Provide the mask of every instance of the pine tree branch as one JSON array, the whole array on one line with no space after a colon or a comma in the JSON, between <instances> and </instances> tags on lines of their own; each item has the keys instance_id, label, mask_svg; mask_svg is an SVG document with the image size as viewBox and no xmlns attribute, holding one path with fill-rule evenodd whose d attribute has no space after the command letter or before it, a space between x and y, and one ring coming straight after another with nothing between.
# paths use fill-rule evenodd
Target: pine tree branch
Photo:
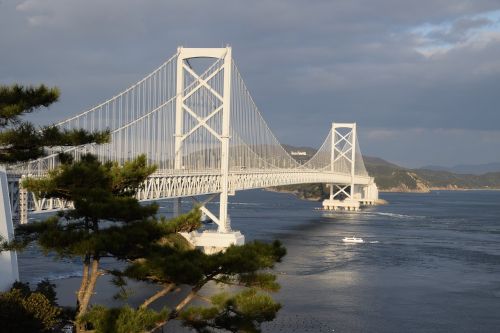
<instances>
[{"instance_id":1,"label":"pine tree branch","mask_svg":"<svg viewBox=\"0 0 500 333\"><path fill-rule=\"evenodd\" d=\"M148 333L153 333L158 329L165 325L171 320L177 318L179 314L194 298L198 296L197 294L202 287L212 279L210 278L206 278L201 282L191 289L191 290L185 298L181 300L175 308L175 310L171 312L167 319L157 324L152 330L148 331Z\"/></svg>"},{"instance_id":2,"label":"pine tree branch","mask_svg":"<svg viewBox=\"0 0 500 333\"><path fill-rule=\"evenodd\" d=\"M195 297L206 302L210 304L213 304L213 301L209 298L198 294L197 293Z\"/></svg>"},{"instance_id":3,"label":"pine tree branch","mask_svg":"<svg viewBox=\"0 0 500 333\"><path fill-rule=\"evenodd\" d=\"M149 305L167 294L172 290L173 290L176 285L174 283L170 283L163 286L165 287L147 299L141 304L139 308L147 308Z\"/></svg>"}]
</instances>

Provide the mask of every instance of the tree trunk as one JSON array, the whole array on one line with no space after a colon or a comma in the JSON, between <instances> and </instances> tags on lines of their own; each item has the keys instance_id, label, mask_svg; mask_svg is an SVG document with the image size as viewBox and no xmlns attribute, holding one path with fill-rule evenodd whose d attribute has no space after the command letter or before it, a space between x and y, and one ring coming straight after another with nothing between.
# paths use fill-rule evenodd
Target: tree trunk
<instances>
[{"instance_id":1,"label":"tree trunk","mask_svg":"<svg viewBox=\"0 0 500 333\"><path fill-rule=\"evenodd\" d=\"M91 256L87 254L84 259L83 268L83 274L81 284L79 290L77 294L77 311L81 310L80 309L80 306L84 292L87 287L89 275L90 257Z\"/></svg>"},{"instance_id":2,"label":"tree trunk","mask_svg":"<svg viewBox=\"0 0 500 333\"><path fill-rule=\"evenodd\" d=\"M140 308L145 308L158 299L169 293L175 286L175 284L171 283L170 284L166 284L163 289L162 289L147 299L141 304Z\"/></svg>"},{"instance_id":3,"label":"tree trunk","mask_svg":"<svg viewBox=\"0 0 500 333\"><path fill-rule=\"evenodd\" d=\"M90 276L88 282L87 286L83 292L82 299L79 310L77 314L77 321L87 312L89 305L92 294L93 295L95 287L99 273L99 257L94 256L92 260ZM83 326L79 323L75 326L77 326L77 332L81 332L85 331Z\"/></svg>"}]
</instances>

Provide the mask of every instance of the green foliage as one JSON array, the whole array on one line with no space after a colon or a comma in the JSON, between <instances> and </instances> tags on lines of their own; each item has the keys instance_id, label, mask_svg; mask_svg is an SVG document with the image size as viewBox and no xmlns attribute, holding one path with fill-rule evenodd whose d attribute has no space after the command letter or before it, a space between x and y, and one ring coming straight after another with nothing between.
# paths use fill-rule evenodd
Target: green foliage
<instances>
[{"instance_id":1,"label":"green foliage","mask_svg":"<svg viewBox=\"0 0 500 333\"><path fill-rule=\"evenodd\" d=\"M202 226L200 221L201 217L201 211L196 207L192 211L187 214L181 215L168 220L162 217L160 221L165 227L165 232L170 233L186 232L190 232L196 230Z\"/></svg>"},{"instance_id":2,"label":"green foliage","mask_svg":"<svg viewBox=\"0 0 500 333\"><path fill-rule=\"evenodd\" d=\"M44 154L42 139L37 130L32 124L26 123L21 123L13 128L0 132L0 156L0 162L5 163L12 163L18 161L24 161L45 155Z\"/></svg>"},{"instance_id":3,"label":"green foliage","mask_svg":"<svg viewBox=\"0 0 500 333\"><path fill-rule=\"evenodd\" d=\"M239 289L248 288L236 294L220 294L212 297L211 302L213 306L192 308L180 313L185 325L201 331L207 330L211 327L233 331L259 332L260 322L272 320L280 307L269 295L257 292L257 289L268 291L276 291L280 289L275 275L264 271L273 268L276 263L280 261L287 252L278 240L270 244L256 241L241 246L231 246L226 251L213 254L206 254L196 249L186 250L172 248L168 246L160 246L153 248L149 255L130 264L122 274L135 279L154 282L163 284L188 285L192 286L192 290L195 294L210 281L220 284L234 286ZM173 312L171 319L175 318L179 313Z\"/></svg>"},{"instance_id":4,"label":"green foliage","mask_svg":"<svg viewBox=\"0 0 500 333\"><path fill-rule=\"evenodd\" d=\"M41 107L47 107L58 100L60 94L58 88L49 88L44 85L41 85L37 87L30 86L26 87L15 84L10 86L0 85L0 127L4 127L11 124L16 124L20 122L19 116L25 113L30 113Z\"/></svg>"},{"instance_id":5,"label":"green foliage","mask_svg":"<svg viewBox=\"0 0 500 333\"><path fill-rule=\"evenodd\" d=\"M218 294L211 297L212 307L192 307L182 312L180 316L184 325L193 328L199 332L217 332L221 330L227 330L233 332L261 332L260 326L263 322L274 320L281 306L280 304L275 302L270 296L264 293L260 293L254 289L248 289L232 295L225 293Z\"/></svg>"},{"instance_id":6,"label":"green foliage","mask_svg":"<svg viewBox=\"0 0 500 333\"><path fill-rule=\"evenodd\" d=\"M0 325L5 332L24 332L28 333L33 332L42 332L43 327L40 321L34 317L32 313L28 312L23 303L23 298L20 290L12 291L6 293L0 293Z\"/></svg>"},{"instance_id":7,"label":"green foliage","mask_svg":"<svg viewBox=\"0 0 500 333\"><path fill-rule=\"evenodd\" d=\"M2 331L11 332L50 332L54 326L60 322L62 310L55 305L55 292L52 284L45 282L39 283L35 292L31 291L27 283L15 282L10 292L0 293L0 326Z\"/></svg>"},{"instance_id":8,"label":"green foliage","mask_svg":"<svg viewBox=\"0 0 500 333\"><path fill-rule=\"evenodd\" d=\"M41 140L45 146L75 146L80 145L84 143L88 143L93 142L99 144L109 142L110 136L110 131L108 130L101 132L89 132L82 129L67 130L63 129L63 130L53 126L46 126L41 129Z\"/></svg>"},{"instance_id":9,"label":"green foliage","mask_svg":"<svg viewBox=\"0 0 500 333\"><path fill-rule=\"evenodd\" d=\"M11 291L17 290L21 295L24 298L28 297L31 293L31 289L29 283L24 283L19 281L15 281L12 286L11 289Z\"/></svg>"},{"instance_id":10,"label":"green foliage","mask_svg":"<svg viewBox=\"0 0 500 333\"><path fill-rule=\"evenodd\" d=\"M58 321L58 317L61 313L61 309L58 308L52 305L49 299L48 299L42 294L38 292L33 292L29 297L24 300L23 304L27 311L32 314L36 319L40 320L45 330L50 330Z\"/></svg>"},{"instance_id":11,"label":"green foliage","mask_svg":"<svg viewBox=\"0 0 500 333\"><path fill-rule=\"evenodd\" d=\"M40 282L37 285L35 292L37 292L45 296L49 302L53 305L57 305L57 297L55 289L56 285L52 283L49 280L45 279Z\"/></svg>"},{"instance_id":12,"label":"green foliage","mask_svg":"<svg viewBox=\"0 0 500 333\"><path fill-rule=\"evenodd\" d=\"M89 253L114 254L121 258L134 251L143 251L143 247L158 239L161 235L162 226L154 221L146 219L157 212L157 204L142 206L133 196L143 180L156 169L146 165L146 158L142 156L120 167L114 163L101 163L93 155L86 155L78 162L64 164L50 173L49 177L40 179L28 178L22 185L42 198L57 198L72 201L75 208L42 221L20 226L17 230L17 239L25 243L36 239L44 250L57 252L60 256L83 256Z\"/></svg>"},{"instance_id":13,"label":"green foliage","mask_svg":"<svg viewBox=\"0 0 500 333\"><path fill-rule=\"evenodd\" d=\"M226 251L208 255L198 250L179 250L162 246L152 249L148 256L129 265L124 274L132 278L146 281L151 280L155 282L196 285L216 278L219 283L240 283L246 286L253 285L257 286L261 285L269 290L278 289L270 277L260 274L253 274L260 270L271 268L285 255L286 251L280 242L276 241L270 244L255 241L241 246L231 246Z\"/></svg>"},{"instance_id":14,"label":"green foliage","mask_svg":"<svg viewBox=\"0 0 500 333\"><path fill-rule=\"evenodd\" d=\"M45 279L37 283L34 292L42 294L52 305L57 306L57 297L55 289L56 285L52 283L49 280ZM24 298L25 298L32 294L33 292L31 288L29 283L25 283L17 281L12 284L11 290L18 290Z\"/></svg>"},{"instance_id":15,"label":"green foliage","mask_svg":"<svg viewBox=\"0 0 500 333\"><path fill-rule=\"evenodd\" d=\"M53 126L38 128L30 123L21 120L22 116L42 107L47 107L58 100L60 91L56 88L49 88L43 85L35 87L31 86L26 87L19 85L0 85L0 163L13 163L37 158L45 155L44 147L51 146L58 146L79 145L93 142L100 143L108 142L110 137L109 131L89 133L83 130L61 130Z\"/></svg>"},{"instance_id":16,"label":"green foliage","mask_svg":"<svg viewBox=\"0 0 500 333\"><path fill-rule=\"evenodd\" d=\"M136 310L128 306L126 306L119 308L111 308L109 309L102 306L93 306L85 316L81 318L81 321L91 324L96 333L138 333L150 330L156 326L156 324L166 319L169 313L168 309L164 308L159 312L154 311L154 310L141 308Z\"/></svg>"},{"instance_id":17,"label":"green foliage","mask_svg":"<svg viewBox=\"0 0 500 333\"><path fill-rule=\"evenodd\" d=\"M215 259L212 269L216 269L216 273L227 274L236 274L254 272L261 269L272 268L276 262L280 262L282 258L286 255L286 250L279 241L274 241L273 243L269 244L257 241L254 241L241 246L231 246L224 252L217 253L210 256Z\"/></svg>"},{"instance_id":18,"label":"green foliage","mask_svg":"<svg viewBox=\"0 0 500 333\"><path fill-rule=\"evenodd\" d=\"M277 283L275 275L270 273L257 273L251 272L253 273L239 274L238 279L239 284L249 287L257 288L268 291L272 292L276 292L280 289L280 285Z\"/></svg>"},{"instance_id":19,"label":"green foliage","mask_svg":"<svg viewBox=\"0 0 500 333\"><path fill-rule=\"evenodd\" d=\"M304 184L290 185L280 186L274 187L275 190L281 192L289 192L293 193L298 197L302 199L311 200L321 200L327 198L329 195L329 190L326 186L326 184L321 184Z\"/></svg>"},{"instance_id":20,"label":"green foliage","mask_svg":"<svg viewBox=\"0 0 500 333\"><path fill-rule=\"evenodd\" d=\"M40 179L29 178L23 182L23 186L43 198L56 198L73 201L74 209L68 211L64 217L73 219L86 218L92 222L102 219L114 221L127 221L138 220L153 215L157 209L156 205L141 206L133 196L147 176L154 172L155 166L146 166L146 159L143 155L132 161L126 163L122 168L115 163L101 164L94 155L84 155L79 162L63 164L60 168L51 171L49 177Z\"/></svg>"},{"instance_id":21,"label":"green foliage","mask_svg":"<svg viewBox=\"0 0 500 333\"><path fill-rule=\"evenodd\" d=\"M45 252L55 252L61 257L81 257L85 268L81 286L77 295L78 301L77 318L81 317L88 308L98 278L102 273L98 267L101 257L113 257L120 260L131 260L143 257L148 250L166 234L166 227L153 217L158 209L157 204L141 205L134 196L146 178L155 171L155 167L147 165L145 156L141 156L121 166L115 163L101 163L94 155L83 155L80 161L74 162L66 156L62 157L63 162L60 167L50 172L48 178L27 178L22 185L40 198L56 198L72 202L74 207L42 221L19 226L16 233L16 240L11 246L21 247L35 240Z\"/></svg>"}]
</instances>

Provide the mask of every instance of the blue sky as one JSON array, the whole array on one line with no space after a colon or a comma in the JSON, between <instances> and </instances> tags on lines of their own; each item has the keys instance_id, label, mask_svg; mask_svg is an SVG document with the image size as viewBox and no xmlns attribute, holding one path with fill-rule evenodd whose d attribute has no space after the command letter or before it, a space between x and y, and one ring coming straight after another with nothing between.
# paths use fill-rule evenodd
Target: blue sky
<instances>
[{"instance_id":1,"label":"blue sky","mask_svg":"<svg viewBox=\"0 0 500 333\"><path fill-rule=\"evenodd\" d=\"M364 154L381 157L407 166L416 167L429 164L451 165L465 163L500 162L500 2L490 0L439 0L404 1L400 0L274 1L214 1L52 0L0 0L0 83L44 83L60 86L62 93L61 101L48 112L39 112L31 118L40 123L56 121L89 108L138 80L173 54L179 45L190 47L216 47L231 44L236 62L260 110L281 143L319 147L332 121L358 123L361 147Z\"/></svg>"}]
</instances>

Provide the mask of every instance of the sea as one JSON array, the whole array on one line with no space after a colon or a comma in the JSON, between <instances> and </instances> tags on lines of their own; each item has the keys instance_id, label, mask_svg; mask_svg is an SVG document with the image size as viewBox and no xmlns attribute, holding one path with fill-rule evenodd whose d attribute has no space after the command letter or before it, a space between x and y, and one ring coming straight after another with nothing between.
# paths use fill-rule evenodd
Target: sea
<instances>
[{"instance_id":1,"label":"sea","mask_svg":"<svg viewBox=\"0 0 500 333\"><path fill-rule=\"evenodd\" d=\"M365 208L361 212L345 213L325 213L316 209L320 207L320 202L300 200L291 194L257 190L239 192L230 198L229 212L233 229L241 231L248 240L281 240L287 248L287 256L274 268L282 288L274 296L283 306L275 320L262 326L264 332L500 332L500 191L435 191L428 193L384 193L380 195L389 204ZM47 278L55 281L80 275L80 267L78 261L60 260L53 255L45 256L33 246L18 255L21 280L33 283ZM159 201L161 214L172 215L172 201ZM362 237L365 242L361 244L345 244L341 239L347 236ZM188 210L192 203L185 199L183 209ZM217 210L216 203L207 207Z\"/></svg>"}]
</instances>

